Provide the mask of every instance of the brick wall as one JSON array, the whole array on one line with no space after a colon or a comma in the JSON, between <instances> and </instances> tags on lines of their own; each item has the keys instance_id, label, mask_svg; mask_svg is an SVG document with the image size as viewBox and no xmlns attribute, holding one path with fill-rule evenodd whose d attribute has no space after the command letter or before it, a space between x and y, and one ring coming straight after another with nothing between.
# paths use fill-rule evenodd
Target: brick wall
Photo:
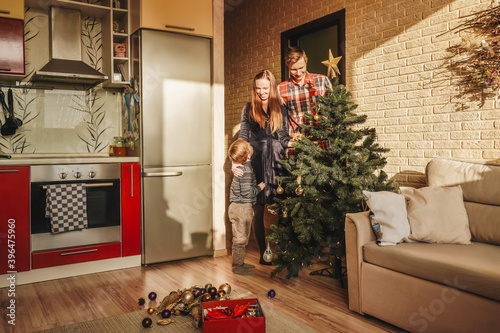
<instances>
[{"instance_id":1,"label":"brick wall","mask_svg":"<svg viewBox=\"0 0 500 333\"><path fill-rule=\"evenodd\" d=\"M483 106L478 102L472 102L461 96L452 74L446 67L448 54L445 48L460 41L460 35L448 32L464 20L459 17L487 8L491 0L354 0L350 1L290 0L231 0L235 5L225 13L225 84L226 148L233 140L238 131L242 106L250 98L252 77L261 69L268 68L280 79L280 33L287 30L342 9L346 8L346 86L352 93L353 99L358 105L358 112L368 115L367 126L376 127L379 144L392 150L386 154L388 162L385 170L399 182L411 185L423 185L425 165L435 156L492 161L500 161L500 102L491 97L485 98Z\"/></svg>"}]
</instances>

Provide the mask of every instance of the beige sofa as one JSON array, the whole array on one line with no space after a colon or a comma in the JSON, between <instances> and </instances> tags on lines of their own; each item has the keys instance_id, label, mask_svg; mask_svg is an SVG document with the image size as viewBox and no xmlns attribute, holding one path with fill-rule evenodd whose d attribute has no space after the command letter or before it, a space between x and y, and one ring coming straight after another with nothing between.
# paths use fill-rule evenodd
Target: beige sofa
<instances>
[{"instance_id":1,"label":"beige sofa","mask_svg":"<svg viewBox=\"0 0 500 333\"><path fill-rule=\"evenodd\" d=\"M472 245L448 244L435 244L419 242L401 243L394 246L380 246L375 243L376 237L372 230L368 212L346 214L346 252L348 283L349 308L358 313L375 317L411 332L500 332L500 165L469 162L439 158L431 161L427 166L426 174L428 186L446 186L461 185L472 238Z\"/></svg>"}]
</instances>

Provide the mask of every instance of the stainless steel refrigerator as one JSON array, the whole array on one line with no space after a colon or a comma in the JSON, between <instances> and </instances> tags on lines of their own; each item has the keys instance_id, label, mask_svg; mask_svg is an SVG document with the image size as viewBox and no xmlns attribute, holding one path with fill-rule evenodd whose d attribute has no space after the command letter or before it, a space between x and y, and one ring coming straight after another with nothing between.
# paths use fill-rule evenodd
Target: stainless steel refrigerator
<instances>
[{"instance_id":1,"label":"stainless steel refrigerator","mask_svg":"<svg viewBox=\"0 0 500 333\"><path fill-rule=\"evenodd\" d=\"M143 203L143 243L142 264L148 264L213 254L212 230L212 178L211 101L211 40L206 38L160 31L141 29L132 36L132 71L140 90L141 131L140 136L141 150Z\"/></svg>"}]
</instances>

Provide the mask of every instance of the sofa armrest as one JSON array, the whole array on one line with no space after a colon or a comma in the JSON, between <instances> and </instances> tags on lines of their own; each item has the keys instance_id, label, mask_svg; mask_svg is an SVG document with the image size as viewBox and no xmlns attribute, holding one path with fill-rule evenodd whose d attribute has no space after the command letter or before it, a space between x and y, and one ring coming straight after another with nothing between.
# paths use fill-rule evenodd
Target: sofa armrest
<instances>
[{"instance_id":1,"label":"sofa armrest","mask_svg":"<svg viewBox=\"0 0 500 333\"><path fill-rule=\"evenodd\" d=\"M352 310L362 314L361 303L361 264L363 260L363 245L376 240L375 235L372 230L369 218L369 212L356 213L346 214L345 228L346 246L346 255L347 273L348 285L349 307Z\"/></svg>"}]
</instances>

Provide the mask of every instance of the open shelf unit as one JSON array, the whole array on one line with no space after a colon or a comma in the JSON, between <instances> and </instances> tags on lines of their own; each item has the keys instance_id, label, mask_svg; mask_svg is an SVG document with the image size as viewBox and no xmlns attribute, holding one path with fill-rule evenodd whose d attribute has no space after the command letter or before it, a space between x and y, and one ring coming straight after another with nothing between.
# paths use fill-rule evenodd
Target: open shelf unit
<instances>
[{"instance_id":1,"label":"open shelf unit","mask_svg":"<svg viewBox=\"0 0 500 333\"><path fill-rule=\"evenodd\" d=\"M83 0L25 0L25 7L39 8L48 11L51 6L56 6L79 10L83 16L93 17L101 19L102 25L102 72L110 78L102 84L106 87L114 87L118 88L130 83L130 27L129 0L103 0L96 4L90 4ZM115 46L121 43L121 50L125 51L120 54L115 54Z\"/></svg>"}]
</instances>

